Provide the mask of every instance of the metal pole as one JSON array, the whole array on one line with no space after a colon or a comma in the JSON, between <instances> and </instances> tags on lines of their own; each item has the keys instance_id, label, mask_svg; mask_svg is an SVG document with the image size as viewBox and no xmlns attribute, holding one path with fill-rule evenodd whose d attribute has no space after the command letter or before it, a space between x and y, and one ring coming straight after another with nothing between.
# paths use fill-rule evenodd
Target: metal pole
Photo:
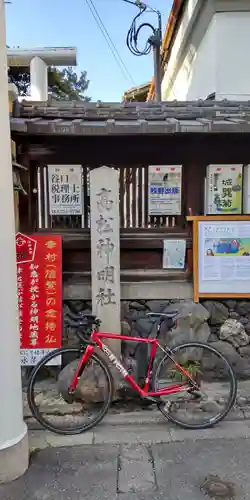
<instances>
[{"instance_id":1,"label":"metal pole","mask_svg":"<svg viewBox=\"0 0 250 500\"><path fill-rule=\"evenodd\" d=\"M149 40L153 47L154 72L155 92L155 101L157 102L161 102L161 51L162 35L162 31L161 14L158 10L157 12L158 20L158 27L155 31L154 35L151 36Z\"/></svg>"},{"instance_id":2,"label":"metal pole","mask_svg":"<svg viewBox=\"0 0 250 500\"><path fill-rule=\"evenodd\" d=\"M160 102L161 102L161 82L160 53L160 48L158 45L154 45L153 48L154 68L155 91L155 101Z\"/></svg>"},{"instance_id":3,"label":"metal pole","mask_svg":"<svg viewBox=\"0 0 250 500\"><path fill-rule=\"evenodd\" d=\"M0 349L0 389L1 399L0 422L0 483L11 481L23 474L27 468L29 455L27 429L23 419L20 359L20 343L17 301L17 280L14 207L10 128L10 121L8 101L8 87L4 0L0 0L0 131L0 212L1 216L0 223L0 327L1 344Z\"/></svg>"}]
</instances>

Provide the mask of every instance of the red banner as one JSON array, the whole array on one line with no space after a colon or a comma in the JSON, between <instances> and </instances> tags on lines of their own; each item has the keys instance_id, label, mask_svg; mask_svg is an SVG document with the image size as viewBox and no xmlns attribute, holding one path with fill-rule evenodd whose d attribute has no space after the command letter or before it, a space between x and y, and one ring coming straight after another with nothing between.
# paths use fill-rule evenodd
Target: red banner
<instances>
[{"instance_id":1,"label":"red banner","mask_svg":"<svg viewBox=\"0 0 250 500\"><path fill-rule=\"evenodd\" d=\"M51 350L61 346L62 333L62 245L61 236L41 235L35 235L29 236L18 233L16 237L17 267L18 297L21 356L21 365L35 365L45 354Z\"/></svg>"}]
</instances>

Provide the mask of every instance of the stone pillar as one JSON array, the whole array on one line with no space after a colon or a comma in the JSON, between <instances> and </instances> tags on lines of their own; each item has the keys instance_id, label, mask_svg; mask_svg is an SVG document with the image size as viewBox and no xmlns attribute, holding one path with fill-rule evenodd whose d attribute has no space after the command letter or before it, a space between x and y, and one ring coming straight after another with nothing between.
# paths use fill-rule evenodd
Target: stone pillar
<instances>
[{"instance_id":1,"label":"stone pillar","mask_svg":"<svg viewBox=\"0 0 250 500\"><path fill-rule=\"evenodd\" d=\"M101 330L110 333L120 333L120 221L119 198L119 172L108 167L103 166L92 170L90 174L90 197L91 219L91 255L92 277L92 309L94 314L102 321ZM109 344L113 351L118 355L120 354L120 341L115 341L111 340Z\"/></svg>"},{"instance_id":2,"label":"stone pillar","mask_svg":"<svg viewBox=\"0 0 250 500\"><path fill-rule=\"evenodd\" d=\"M42 59L38 57L34 57L31 61L30 66L30 80L31 84L30 92L32 100L37 101L48 101L48 72L46 63Z\"/></svg>"},{"instance_id":3,"label":"stone pillar","mask_svg":"<svg viewBox=\"0 0 250 500\"><path fill-rule=\"evenodd\" d=\"M21 381L19 328L18 319L16 266L15 230L11 149L8 97L8 87L6 45L4 5L4 0L0 0L0 133L0 213L5 215L0 219L0 250L1 254L0 263L0 337L1 341L0 350L0 395L1 399L0 420L0 483L13 480L25 472L28 466L28 444L27 429L23 419Z\"/></svg>"}]
</instances>

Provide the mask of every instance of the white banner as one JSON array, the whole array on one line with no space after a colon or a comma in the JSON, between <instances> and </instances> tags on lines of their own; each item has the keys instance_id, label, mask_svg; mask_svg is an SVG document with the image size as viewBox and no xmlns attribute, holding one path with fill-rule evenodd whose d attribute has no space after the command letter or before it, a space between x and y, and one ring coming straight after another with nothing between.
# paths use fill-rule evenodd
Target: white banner
<instances>
[{"instance_id":1,"label":"white banner","mask_svg":"<svg viewBox=\"0 0 250 500\"><path fill-rule=\"evenodd\" d=\"M56 349L48 348L46 349L21 349L20 352L21 367L28 366L35 366L48 354L54 351ZM61 355L55 357L50 361L45 365L47 366L57 366L61 365Z\"/></svg>"},{"instance_id":2,"label":"white banner","mask_svg":"<svg viewBox=\"0 0 250 500\"><path fill-rule=\"evenodd\" d=\"M148 205L149 215L181 215L181 196L182 174L182 166L149 166L149 174Z\"/></svg>"},{"instance_id":3,"label":"white banner","mask_svg":"<svg viewBox=\"0 0 250 500\"><path fill-rule=\"evenodd\" d=\"M83 215L83 197L82 174L82 167L79 165L65 165L63 166L55 165L53 166L48 166L49 190L49 205L50 215Z\"/></svg>"}]
</instances>

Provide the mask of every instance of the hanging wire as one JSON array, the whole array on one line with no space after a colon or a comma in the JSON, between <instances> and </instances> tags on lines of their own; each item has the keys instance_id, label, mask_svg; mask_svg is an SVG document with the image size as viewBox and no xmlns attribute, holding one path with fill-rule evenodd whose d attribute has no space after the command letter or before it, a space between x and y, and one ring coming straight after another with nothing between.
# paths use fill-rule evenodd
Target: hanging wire
<instances>
[{"instance_id":1,"label":"hanging wire","mask_svg":"<svg viewBox=\"0 0 250 500\"><path fill-rule=\"evenodd\" d=\"M92 15L96 22L103 36L104 37L111 52L126 80L128 81L130 80L134 85L135 83L131 74L126 66L117 49L112 39L101 18L93 1L94 0L85 0L92 14Z\"/></svg>"},{"instance_id":2,"label":"hanging wire","mask_svg":"<svg viewBox=\"0 0 250 500\"><path fill-rule=\"evenodd\" d=\"M138 0L121 0L124 2L132 5L138 7L140 11L133 20L130 28L127 35L127 41L126 39L127 46L132 53L137 56L148 55L153 47L157 42L161 42L162 38L161 13L142 2ZM156 14L158 18L158 29L149 23L142 23L137 29L137 25L138 19L146 12L150 12ZM138 49L138 37L141 31L141 29L147 27L151 29L153 33L148 39L145 46L143 50ZM176 98L173 88L174 88L174 83L172 78L170 78L171 89L174 99Z\"/></svg>"},{"instance_id":3,"label":"hanging wire","mask_svg":"<svg viewBox=\"0 0 250 500\"><path fill-rule=\"evenodd\" d=\"M152 42L151 37L148 38L143 49L140 49L138 43L138 38L140 33L143 28L149 28L153 33L153 35L156 35L157 30L152 24L148 23L143 23L138 26L138 21L145 12L151 12L158 13L156 11L145 4L137 1L133 2L129 0L122 0L133 5L139 8L140 10L138 14L134 18L127 34L126 42L127 46L132 54L137 56L148 55L152 48Z\"/></svg>"}]
</instances>

